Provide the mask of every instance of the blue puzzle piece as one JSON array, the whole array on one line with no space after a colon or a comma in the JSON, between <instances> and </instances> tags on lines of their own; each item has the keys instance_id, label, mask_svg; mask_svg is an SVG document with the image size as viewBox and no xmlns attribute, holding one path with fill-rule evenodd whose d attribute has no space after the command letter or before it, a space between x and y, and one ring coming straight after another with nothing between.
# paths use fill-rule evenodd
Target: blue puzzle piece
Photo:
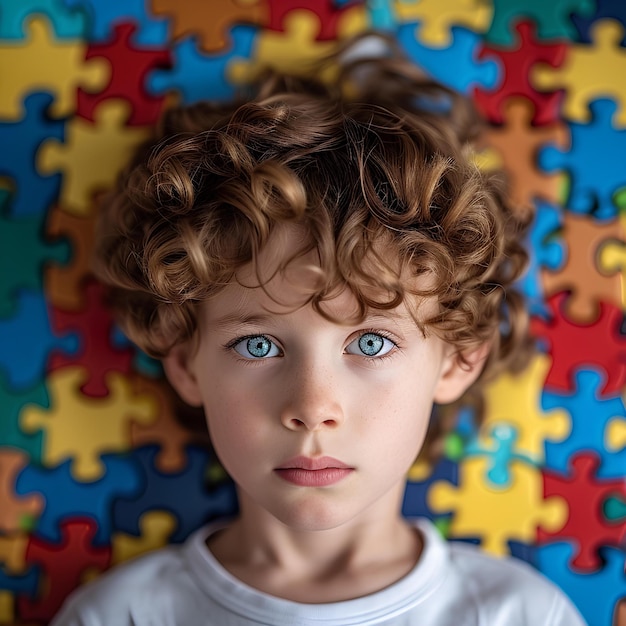
<instances>
[{"instance_id":1,"label":"blue puzzle piece","mask_svg":"<svg viewBox=\"0 0 626 626\"><path fill-rule=\"evenodd\" d=\"M533 466L538 466L539 461L526 454L518 452L515 448L518 435L517 429L507 423L497 423L491 428L489 434L491 444L485 448L476 437L468 442L464 451L464 457L481 456L488 458L489 462L487 474L485 480L499 487L508 487L511 483L510 467L513 461L520 461Z\"/></svg>"},{"instance_id":2,"label":"blue puzzle piece","mask_svg":"<svg viewBox=\"0 0 626 626\"><path fill-rule=\"evenodd\" d=\"M573 14L571 19L578 32L578 41L589 44L593 43L590 31L591 27L595 21L607 18L617 20L626 28L626 3L621 0L595 0L596 4L596 8L593 14L589 16L584 16ZM626 34L621 43L622 46L626 46Z\"/></svg>"},{"instance_id":3,"label":"blue puzzle piece","mask_svg":"<svg viewBox=\"0 0 626 626\"><path fill-rule=\"evenodd\" d=\"M526 296L527 304L531 315L546 317L547 313L541 279L541 270L545 268L556 271L562 267L565 261L566 250L562 240L555 236L562 226L562 211L559 207L537 200L535 217L529 233L526 248L529 254L529 262L527 270L517 284L517 288Z\"/></svg>"},{"instance_id":4,"label":"blue puzzle piece","mask_svg":"<svg viewBox=\"0 0 626 626\"><path fill-rule=\"evenodd\" d=\"M618 601L626 596L626 575L624 571L624 552L612 547L600 548L600 552L605 561L604 567L592 573L577 573L569 568L568 564L573 557L574 549L571 544L564 542L557 542L542 546L537 549L538 569L563 589L568 594L590 626L607 626L613 623L613 614Z\"/></svg>"},{"instance_id":5,"label":"blue puzzle piece","mask_svg":"<svg viewBox=\"0 0 626 626\"><path fill-rule=\"evenodd\" d=\"M87 24L86 15L82 12L68 9L64 4L63 0L1 0L0 5L0 39L24 39L26 35L25 28L25 21L33 14L44 14L52 23L55 35L60 39L81 39L87 34Z\"/></svg>"},{"instance_id":6,"label":"blue puzzle piece","mask_svg":"<svg viewBox=\"0 0 626 626\"><path fill-rule=\"evenodd\" d=\"M538 567L537 546L516 541L510 540L507 542L511 556L524 561L536 568Z\"/></svg>"},{"instance_id":7,"label":"blue puzzle piece","mask_svg":"<svg viewBox=\"0 0 626 626\"><path fill-rule=\"evenodd\" d=\"M435 466L431 475L425 481L407 481L402 508L402 514L407 517L426 517L432 520L442 515L434 514L427 505L427 494L432 484L441 481L446 481L458 487L458 464L447 459L441 459Z\"/></svg>"},{"instance_id":8,"label":"blue puzzle piece","mask_svg":"<svg viewBox=\"0 0 626 626\"><path fill-rule=\"evenodd\" d=\"M88 16L88 41L102 43L113 37L115 25L124 22L132 22L138 26L131 41L139 45L160 47L168 43L169 32L169 23L167 19L156 15L150 14L147 9L149 5L148 0L62 0L67 8L82 11Z\"/></svg>"},{"instance_id":9,"label":"blue puzzle piece","mask_svg":"<svg viewBox=\"0 0 626 626\"><path fill-rule=\"evenodd\" d=\"M34 388L17 391L11 388L7 383L6 376L0 370L0 445L16 447L26 452L32 463L39 463L42 457L43 435L42 431L32 434L23 433L19 425L20 413L25 405L37 405L43 408L50 408L49 396L44 383L40 380Z\"/></svg>"},{"instance_id":10,"label":"blue puzzle piece","mask_svg":"<svg viewBox=\"0 0 626 626\"><path fill-rule=\"evenodd\" d=\"M0 268L5 269L0 275L0 319L9 317L15 313L15 304L14 297L17 290L26 288L36 291L43 291L43 282L44 266L52 263L65 265L71 257L70 247L67 241L46 242L44 235L45 227L45 215L26 216L17 218L10 217L9 203L10 195L6 190L0 189Z\"/></svg>"},{"instance_id":11,"label":"blue puzzle piece","mask_svg":"<svg viewBox=\"0 0 626 626\"><path fill-rule=\"evenodd\" d=\"M204 100L219 101L230 101L236 96L236 89L230 82L227 76L227 65L235 58L250 59L258 29L249 25L235 25L230 32L230 36L234 43L232 49L224 53L214 54L206 54L199 49L196 37L187 37L175 45L172 54L174 67L170 70L154 70L147 78L147 90L154 95L162 95L170 91L180 92L183 104L190 104Z\"/></svg>"},{"instance_id":12,"label":"blue puzzle piece","mask_svg":"<svg viewBox=\"0 0 626 626\"><path fill-rule=\"evenodd\" d=\"M139 519L148 510L165 510L170 512L177 518L178 524L169 541L176 542L184 541L192 532L211 519L224 516L232 516L237 509L234 487L229 482L210 492L205 485L206 470L212 461L211 453L203 449L191 447L186 448L188 464L181 473L163 474L155 468L154 461L159 450L158 446L148 446L132 450L132 458L140 467L145 488L139 496L131 500L124 498L117 499L113 508L114 523L116 530L140 536Z\"/></svg>"},{"instance_id":13,"label":"blue puzzle piece","mask_svg":"<svg viewBox=\"0 0 626 626\"><path fill-rule=\"evenodd\" d=\"M607 452L605 444L605 432L609 420L615 417L626 417L626 408L619 394L608 396L599 393L605 382L604 377L591 368L576 372L576 391L572 394L542 391L541 407L547 411L556 408L563 408L572 415L572 429L568 438L558 443L545 441L545 466L564 472L569 472L568 460L574 453L582 450L595 452L601 457L601 463L597 474L599 478L618 478L624 475L624 468L626 468L626 449L616 452Z\"/></svg>"},{"instance_id":14,"label":"blue puzzle piece","mask_svg":"<svg viewBox=\"0 0 626 626\"><path fill-rule=\"evenodd\" d=\"M0 122L0 145L7 148L0 151L0 175L12 178L15 182L15 190L12 202L12 212L13 216L43 215L58 196L61 183L61 175L41 176L35 166L37 152L42 142L48 139L64 140L65 130L65 121L48 119L46 112L53 100L53 96L46 93L32 93L24 99L25 114L19 122Z\"/></svg>"},{"instance_id":15,"label":"blue puzzle piece","mask_svg":"<svg viewBox=\"0 0 626 626\"><path fill-rule=\"evenodd\" d=\"M5 590L13 592L15 594L26 594L32 598L34 598L38 592L38 588L40 576L40 570L38 566L33 566L25 573L18 576L14 575L10 575L0 566L0 590Z\"/></svg>"},{"instance_id":16,"label":"blue puzzle piece","mask_svg":"<svg viewBox=\"0 0 626 626\"><path fill-rule=\"evenodd\" d=\"M17 312L16 316L8 319L0 319L0 371L4 371L10 388L18 390L33 387L44 378L49 355L53 350L71 355L76 354L79 347L79 340L76 333L55 334L51 329L46 300L43 293L26 290L19 290L16 296Z\"/></svg>"},{"instance_id":17,"label":"blue puzzle piece","mask_svg":"<svg viewBox=\"0 0 626 626\"><path fill-rule=\"evenodd\" d=\"M371 28L380 31L394 31L397 25L397 22L391 0L369 0L366 5L369 21Z\"/></svg>"},{"instance_id":18,"label":"blue puzzle piece","mask_svg":"<svg viewBox=\"0 0 626 626\"><path fill-rule=\"evenodd\" d=\"M96 481L82 483L75 480L70 471L72 458L53 468L45 468L33 465L28 466L16 477L16 494L23 495L39 492L45 497L45 506L33 535L52 543L62 543L61 522L72 517L86 516L96 520L98 528L94 540L94 544L102 545L110 543L113 530L112 521L112 504L116 498L122 496L131 498L140 495L144 486L142 472L136 461L128 455L104 454L101 457L106 469L104 476Z\"/></svg>"},{"instance_id":19,"label":"blue puzzle piece","mask_svg":"<svg viewBox=\"0 0 626 626\"><path fill-rule=\"evenodd\" d=\"M577 213L593 214L599 219L608 219L617 215L617 208L614 202L614 194L619 188L626 187L626 171L623 166L623 156L626 152L626 130L613 128L612 121L618 105L613 100L605 98L592 101L589 105L593 120L584 124L573 122L568 123L571 133L571 147L567 152L550 145L539 151L538 162L540 167L548 172L566 170L570 175L570 189L567 207Z\"/></svg>"},{"instance_id":20,"label":"blue puzzle piece","mask_svg":"<svg viewBox=\"0 0 626 626\"><path fill-rule=\"evenodd\" d=\"M434 49L421 44L416 35L416 29L422 27L418 22L400 24L397 33L397 39L409 58L436 80L454 90L468 95L472 93L474 87L481 87L488 90L495 88L498 82L500 71L498 63L494 60L478 60L477 56L481 45L481 37L476 33L458 26L452 26L452 44L446 48Z\"/></svg>"}]
</instances>

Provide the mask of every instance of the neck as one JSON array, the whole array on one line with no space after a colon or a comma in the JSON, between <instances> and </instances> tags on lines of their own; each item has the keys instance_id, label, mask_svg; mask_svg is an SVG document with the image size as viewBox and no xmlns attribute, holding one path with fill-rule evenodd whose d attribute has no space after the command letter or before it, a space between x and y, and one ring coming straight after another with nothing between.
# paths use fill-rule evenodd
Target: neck
<instances>
[{"instance_id":1,"label":"neck","mask_svg":"<svg viewBox=\"0 0 626 626\"><path fill-rule=\"evenodd\" d=\"M293 528L278 520L268 512L255 506L254 502L244 494L240 494L240 516L227 528L208 540L208 547L223 567L245 583L267 593L295 601L311 603L340 601L370 594L392 584L404 576L416 565L421 549L419 533L398 514L398 507L380 507L338 527L319 530Z\"/></svg>"}]
</instances>

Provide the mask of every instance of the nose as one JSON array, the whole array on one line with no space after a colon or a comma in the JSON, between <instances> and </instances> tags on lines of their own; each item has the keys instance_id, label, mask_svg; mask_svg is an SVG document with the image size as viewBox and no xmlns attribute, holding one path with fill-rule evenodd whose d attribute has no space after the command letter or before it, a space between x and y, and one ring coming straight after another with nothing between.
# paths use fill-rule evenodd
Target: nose
<instances>
[{"instance_id":1,"label":"nose","mask_svg":"<svg viewBox=\"0 0 626 626\"><path fill-rule=\"evenodd\" d=\"M344 412L338 392L338 386L337 375L330 372L328 368L321 368L314 365L293 367L288 385L284 390L285 400L281 412L281 422L288 429L297 431L302 430L316 431L322 429L339 427L344 420Z\"/></svg>"}]
</instances>

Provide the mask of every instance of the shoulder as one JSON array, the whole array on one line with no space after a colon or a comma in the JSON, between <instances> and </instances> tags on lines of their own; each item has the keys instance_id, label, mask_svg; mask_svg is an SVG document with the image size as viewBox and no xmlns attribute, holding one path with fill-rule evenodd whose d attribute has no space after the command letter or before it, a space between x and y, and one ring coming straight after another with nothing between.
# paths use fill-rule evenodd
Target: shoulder
<instances>
[{"instance_id":1,"label":"shoulder","mask_svg":"<svg viewBox=\"0 0 626 626\"><path fill-rule=\"evenodd\" d=\"M571 602L558 586L548 579L526 562L512 557L496 558L485 553L475 546L454 542L450 546L450 560L451 566L465 586L477 607L482 607L486 613L500 613L516 617L520 623L577 626L583 626L584 622Z\"/></svg>"},{"instance_id":2,"label":"shoulder","mask_svg":"<svg viewBox=\"0 0 626 626\"><path fill-rule=\"evenodd\" d=\"M66 626L115 624L121 626L133 623L133 613L142 612L147 598L170 593L173 581L182 582L186 575L180 546L169 546L114 567L97 579L80 587L67 599L62 609L53 621L51 626Z\"/></svg>"}]
</instances>

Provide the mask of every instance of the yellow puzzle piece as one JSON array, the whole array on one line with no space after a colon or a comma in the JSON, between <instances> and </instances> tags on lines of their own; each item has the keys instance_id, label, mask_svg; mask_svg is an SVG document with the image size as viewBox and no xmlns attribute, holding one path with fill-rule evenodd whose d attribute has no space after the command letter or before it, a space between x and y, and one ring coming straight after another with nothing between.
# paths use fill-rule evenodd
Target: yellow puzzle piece
<instances>
[{"instance_id":1,"label":"yellow puzzle piece","mask_svg":"<svg viewBox=\"0 0 626 626\"><path fill-rule=\"evenodd\" d=\"M55 466L68 458L73 458L71 472L77 480L85 482L96 480L102 477L106 469L100 458L103 453L130 450L129 435L131 422L149 423L154 420L158 410L155 400L151 395L132 394L131 383L119 372L110 372L107 377L109 395L103 398L93 398L85 395L79 390L87 378L87 373L82 367L66 367L52 372L47 379L51 401L49 410L27 405L21 415L21 428L28 433L44 430L44 441L43 462L48 466Z\"/></svg>"},{"instance_id":2,"label":"yellow puzzle piece","mask_svg":"<svg viewBox=\"0 0 626 626\"><path fill-rule=\"evenodd\" d=\"M545 460L544 440L558 442L563 440L571 433L571 417L565 409L542 410L540 397L545 379L550 366L550 357L538 353L520 374L505 373L487 386L484 393L484 420L479 434L484 448L488 447L484 439L497 423L507 423L517 430L516 452L527 454L540 464Z\"/></svg>"},{"instance_id":3,"label":"yellow puzzle piece","mask_svg":"<svg viewBox=\"0 0 626 626\"><path fill-rule=\"evenodd\" d=\"M48 19L39 16L30 20L26 26L27 34L26 39L16 40L3 40L0 44L0 117L6 120L19 119L23 114L22 100L27 93L38 91L50 92L55 97L49 113L54 117L65 117L75 112L76 106L76 92L79 87L89 92L97 92L103 90L110 80L111 68L109 62L101 58L84 60L88 44L84 40L63 40L56 38L53 28Z\"/></svg>"},{"instance_id":4,"label":"yellow puzzle piece","mask_svg":"<svg viewBox=\"0 0 626 626\"><path fill-rule=\"evenodd\" d=\"M61 143L54 139L46 141L37 153L36 161L37 169L44 175L63 172L60 202L62 209L75 214L85 216L90 213L95 192L111 188L120 172L137 146L149 136L149 128L125 126L131 111L131 104L123 100L107 100L99 105L94 114L95 123L76 116L68 122L65 142Z\"/></svg>"},{"instance_id":5,"label":"yellow puzzle piece","mask_svg":"<svg viewBox=\"0 0 626 626\"><path fill-rule=\"evenodd\" d=\"M428 506L436 513L455 512L449 529L452 537L482 537L481 547L491 554L501 556L509 553L507 541L512 540L528 543L536 541L537 527L540 526L555 532L562 528L567 519L568 507L565 499L555 496L543 499L542 473L533 466L515 460L511 462L512 485L504 490L487 484L484 478L488 470L489 458L471 457L463 460L459 467L459 487L441 481L433 484L427 494Z\"/></svg>"},{"instance_id":6,"label":"yellow puzzle piece","mask_svg":"<svg viewBox=\"0 0 626 626\"><path fill-rule=\"evenodd\" d=\"M618 452L626 448L626 419L622 418L614 418L609 423L606 428L605 445L606 449L610 452Z\"/></svg>"},{"instance_id":7,"label":"yellow puzzle piece","mask_svg":"<svg viewBox=\"0 0 626 626\"><path fill-rule=\"evenodd\" d=\"M310 75L315 62L335 51L338 45L337 41L317 41L316 37L320 29L320 18L312 12L304 9L294 9L285 16L283 31L263 30L258 36L258 41L251 60L233 60L228 67L229 80L237 84L252 82L261 70L270 68L277 71L302 76ZM362 31L367 25L365 14L362 7L355 7L343 14L338 25L339 39L344 38ZM328 74L321 77L322 79L331 75L336 68L329 67Z\"/></svg>"},{"instance_id":8,"label":"yellow puzzle piece","mask_svg":"<svg viewBox=\"0 0 626 626\"><path fill-rule=\"evenodd\" d=\"M0 536L0 563L7 574L14 576L18 576L26 572L27 566L25 559L26 551L29 539L29 535L24 532L19 532L8 535L4 535Z\"/></svg>"},{"instance_id":9,"label":"yellow puzzle piece","mask_svg":"<svg viewBox=\"0 0 626 626\"><path fill-rule=\"evenodd\" d=\"M15 624L15 613L14 611L15 597L12 592L0 590L0 624Z\"/></svg>"},{"instance_id":10,"label":"yellow puzzle piece","mask_svg":"<svg viewBox=\"0 0 626 626\"><path fill-rule=\"evenodd\" d=\"M451 26L463 26L476 33L485 33L491 24L493 13L493 6L491 1L481 0L395 0L393 7L396 17L402 22L420 21L417 38L424 44L431 47L447 47L452 43Z\"/></svg>"},{"instance_id":11,"label":"yellow puzzle piece","mask_svg":"<svg viewBox=\"0 0 626 626\"><path fill-rule=\"evenodd\" d=\"M617 20L603 19L595 22L591 28L591 37L594 44L572 44L568 51L564 64L557 69L545 64L539 64L531 69L530 80L538 90L549 90L566 89L563 111L564 117L579 122L589 121L591 117L588 104L591 100L602 97L612 97L618 104L616 119L621 127L626 126L626 80L626 50L620 44L624 34L624 28Z\"/></svg>"},{"instance_id":12,"label":"yellow puzzle piece","mask_svg":"<svg viewBox=\"0 0 626 626\"><path fill-rule=\"evenodd\" d=\"M599 247L597 257L598 261L598 267L601 273L609 276L619 273L621 289L621 302L622 308L626 308L626 242L621 239L613 238L605 240Z\"/></svg>"},{"instance_id":13,"label":"yellow puzzle piece","mask_svg":"<svg viewBox=\"0 0 626 626\"><path fill-rule=\"evenodd\" d=\"M141 530L139 537L122 533L115 533L112 537L112 565L123 562L162 547L166 545L177 524L176 518L170 513L163 511L150 511L143 514L138 522Z\"/></svg>"}]
</instances>

